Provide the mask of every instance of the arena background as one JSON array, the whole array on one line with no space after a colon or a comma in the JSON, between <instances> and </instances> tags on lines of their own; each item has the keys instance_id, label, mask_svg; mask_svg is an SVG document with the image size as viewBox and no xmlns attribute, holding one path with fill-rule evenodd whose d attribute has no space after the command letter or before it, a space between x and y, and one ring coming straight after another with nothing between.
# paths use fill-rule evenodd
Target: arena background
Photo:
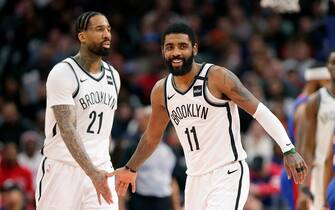
<instances>
[{"instance_id":1,"label":"arena background","mask_svg":"<svg viewBox=\"0 0 335 210\"><path fill-rule=\"evenodd\" d=\"M44 141L45 83L48 73L57 62L76 53L79 45L74 36L74 20L81 12L93 10L100 11L108 16L112 29L112 53L106 58L121 74L122 85L118 107L112 132L111 156L116 167L122 165L122 158L129 145L136 143L143 130L143 107L149 104L150 91L157 80L165 76L167 72L160 54L160 35L169 22L180 20L188 22L197 33L200 45L199 54L196 58L199 62L205 61L224 66L236 74L248 89L271 109L285 126L292 107L292 102L302 89L305 82L303 75L308 67L324 65L327 56L335 47L334 1L300 0L300 11L295 13L280 13L268 8L260 8L260 1L252 0L128 0L72 0L0 0L0 155L9 153L24 167L29 168L29 172L21 173L22 181L0 180L0 210L8 205L17 206L23 205L23 209L34 209L33 200L33 193L35 189L34 177L41 157L38 152ZM250 199L246 209L250 210L271 209L288 209L279 192L279 175L282 160L281 153L261 127L244 112L240 110L241 128L252 176L251 180ZM182 198L185 181L185 164L181 150L173 130L169 130L165 136L165 140L173 149L177 158L177 166L173 176L177 179L179 185L182 205ZM260 150L253 146L257 142L269 150ZM17 152L12 148L5 147L9 142L17 146ZM26 158L27 153L32 154L32 159ZM10 191L17 192L10 195Z\"/></svg>"}]
</instances>

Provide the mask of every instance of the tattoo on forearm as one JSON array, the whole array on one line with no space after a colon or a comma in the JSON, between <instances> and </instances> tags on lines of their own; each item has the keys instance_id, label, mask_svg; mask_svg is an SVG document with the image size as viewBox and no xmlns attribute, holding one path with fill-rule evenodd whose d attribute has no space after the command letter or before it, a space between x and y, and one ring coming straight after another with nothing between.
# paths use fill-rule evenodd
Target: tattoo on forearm
<instances>
[{"instance_id":1,"label":"tattoo on forearm","mask_svg":"<svg viewBox=\"0 0 335 210\"><path fill-rule=\"evenodd\" d=\"M76 121L75 110L74 106L68 105L57 105L53 107L53 111L62 136L63 140L67 147L73 157L85 172L88 173L93 172L90 170L95 169L88 155L85 150L84 146L76 130Z\"/></svg>"}]
</instances>

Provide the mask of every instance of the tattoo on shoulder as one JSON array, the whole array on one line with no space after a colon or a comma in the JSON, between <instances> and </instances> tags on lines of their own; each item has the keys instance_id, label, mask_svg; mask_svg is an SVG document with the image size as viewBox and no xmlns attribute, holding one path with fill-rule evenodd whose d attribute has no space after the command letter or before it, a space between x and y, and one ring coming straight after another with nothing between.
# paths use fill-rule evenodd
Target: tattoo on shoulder
<instances>
[{"instance_id":1,"label":"tattoo on shoulder","mask_svg":"<svg viewBox=\"0 0 335 210\"><path fill-rule=\"evenodd\" d=\"M236 76L232 73L228 71L227 71L224 76L224 82L229 85L230 85L229 91L230 91L239 96L238 99L241 102L245 102L253 100L251 99L253 98L251 93L247 90Z\"/></svg>"}]
</instances>

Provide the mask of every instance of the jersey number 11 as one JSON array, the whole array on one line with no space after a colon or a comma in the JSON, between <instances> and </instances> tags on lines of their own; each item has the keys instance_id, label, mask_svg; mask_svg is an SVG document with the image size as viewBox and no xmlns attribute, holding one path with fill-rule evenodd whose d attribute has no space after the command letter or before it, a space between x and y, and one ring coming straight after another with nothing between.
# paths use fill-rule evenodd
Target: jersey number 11
<instances>
[{"instance_id":1,"label":"jersey number 11","mask_svg":"<svg viewBox=\"0 0 335 210\"><path fill-rule=\"evenodd\" d=\"M186 127L185 134L187 135L188 141L190 148L191 151L194 151L192 144L191 137L190 138L190 133L194 134L193 135L193 137L195 144L196 148L194 149L199 150L200 150L199 145L199 144L195 128L193 125L192 128L190 130L187 128Z\"/></svg>"}]
</instances>

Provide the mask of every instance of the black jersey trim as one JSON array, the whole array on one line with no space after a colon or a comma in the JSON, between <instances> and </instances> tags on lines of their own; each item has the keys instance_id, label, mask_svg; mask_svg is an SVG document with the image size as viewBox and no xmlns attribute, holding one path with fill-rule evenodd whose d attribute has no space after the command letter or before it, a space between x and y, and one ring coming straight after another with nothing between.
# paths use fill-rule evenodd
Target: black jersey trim
<instances>
[{"instance_id":1,"label":"black jersey trim","mask_svg":"<svg viewBox=\"0 0 335 210\"><path fill-rule=\"evenodd\" d=\"M117 85L115 81L115 78L113 74L113 70L112 70L110 65L107 63L106 64L108 65L108 69L107 70L111 73L112 79L114 83L115 88L117 95L119 92L119 91L117 87Z\"/></svg>"},{"instance_id":2,"label":"black jersey trim","mask_svg":"<svg viewBox=\"0 0 335 210\"><path fill-rule=\"evenodd\" d=\"M203 87L203 91L204 95L203 93L206 102L215 107L223 107L225 106L227 102L225 101L224 101L221 103L215 102L210 100L207 95L206 93L207 91L206 92L206 88L208 85L208 74L212 66L213 66L215 65L211 65L207 70L204 81ZM209 92L209 89L208 90Z\"/></svg>"},{"instance_id":3,"label":"black jersey trim","mask_svg":"<svg viewBox=\"0 0 335 210\"><path fill-rule=\"evenodd\" d=\"M326 89L325 87L326 91L332 99L335 99L335 95L327 88Z\"/></svg>"},{"instance_id":4,"label":"black jersey trim","mask_svg":"<svg viewBox=\"0 0 335 210\"><path fill-rule=\"evenodd\" d=\"M45 162L47 158L45 157L42 163L42 176L39 182L39 188L38 186L39 192L38 201L40 201L42 194L42 183L45 173Z\"/></svg>"},{"instance_id":5,"label":"black jersey trim","mask_svg":"<svg viewBox=\"0 0 335 210\"><path fill-rule=\"evenodd\" d=\"M104 77L105 73L105 68L104 68L102 63L101 66L102 75L98 78L93 77L90 73L85 70L73 57L70 57L78 66L84 73L94 80L98 82Z\"/></svg>"},{"instance_id":6,"label":"black jersey trim","mask_svg":"<svg viewBox=\"0 0 335 210\"><path fill-rule=\"evenodd\" d=\"M63 63L65 63L69 65L75 76L77 83L77 88L72 95L73 99L74 98L76 97L78 93L80 88L80 84L77 74L76 74L74 69L72 65L67 61L63 61Z\"/></svg>"},{"instance_id":7,"label":"black jersey trim","mask_svg":"<svg viewBox=\"0 0 335 210\"><path fill-rule=\"evenodd\" d=\"M235 141L232 129L232 119L230 107L228 101L227 103L226 101L225 106L227 110L227 116L229 123L229 132L230 138L232 149L234 156L234 160L235 162L238 158L238 155L235 143Z\"/></svg>"},{"instance_id":8,"label":"black jersey trim","mask_svg":"<svg viewBox=\"0 0 335 210\"><path fill-rule=\"evenodd\" d=\"M44 145L43 145L40 151L41 154L44 155Z\"/></svg>"},{"instance_id":9,"label":"black jersey trim","mask_svg":"<svg viewBox=\"0 0 335 210\"><path fill-rule=\"evenodd\" d=\"M242 184L243 176L244 172L243 168L244 169L243 165L241 161L238 162L241 168L241 173L239 181L238 191L236 200L235 205L235 210L238 210L239 208L239 203L241 194Z\"/></svg>"},{"instance_id":10,"label":"black jersey trim","mask_svg":"<svg viewBox=\"0 0 335 210\"><path fill-rule=\"evenodd\" d=\"M195 77L194 77L192 82L191 84L186 91L183 92L179 90L178 89L176 86L175 82L173 78L173 77L172 75L171 81L173 89L177 92L182 95L185 95L193 86L197 80L203 69L206 63L202 63L199 71Z\"/></svg>"},{"instance_id":11,"label":"black jersey trim","mask_svg":"<svg viewBox=\"0 0 335 210\"><path fill-rule=\"evenodd\" d=\"M54 127L53 125L52 133L52 137L54 137L57 133L57 123L55 123Z\"/></svg>"},{"instance_id":12,"label":"black jersey trim","mask_svg":"<svg viewBox=\"0 0 335 210\"><path fill-rule=\"evenodd\" d=\"M169 117L170 117L169 110L168 111L167 97L168 97L167 92L167 82L170 75L168 75L165 80L164 83L164 96L165 108Z\"/></svg>"}]
</instances>

